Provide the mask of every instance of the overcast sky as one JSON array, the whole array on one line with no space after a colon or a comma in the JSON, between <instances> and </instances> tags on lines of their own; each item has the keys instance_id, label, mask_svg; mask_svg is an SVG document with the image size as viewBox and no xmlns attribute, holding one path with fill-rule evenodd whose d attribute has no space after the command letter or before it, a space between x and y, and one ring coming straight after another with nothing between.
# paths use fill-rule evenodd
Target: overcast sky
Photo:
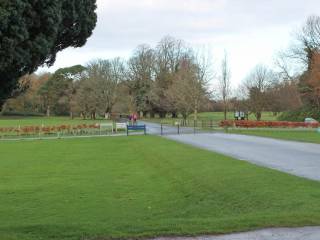
<instances>
[{"instance_id":1,"label":"overcast sky","mask_svg":"<svg viewBox=\"0 0 320 240\"><path fill-rule=\"evenodd\" d=\"M224 49L228 51L232 73L232 81L235 86L241 81L256 64L260 63L271 65L275 56L278 51L287 47L293 34L305 21L308 16L320 13L320 7L319 0L192 0L97 0L98 8L98 25L85 47L78 49L68 49L58 54L57 60L54 66L48 70L53 71L61 67L71 66L77 64L85 64L92 59L101 58L109 58L118 56L128 58L137 45L145 43L155 46L160 39L167 35L184 40L196 48L206 47L210 52L214 64L218 67Z\"/></svg>"}]
</instances>

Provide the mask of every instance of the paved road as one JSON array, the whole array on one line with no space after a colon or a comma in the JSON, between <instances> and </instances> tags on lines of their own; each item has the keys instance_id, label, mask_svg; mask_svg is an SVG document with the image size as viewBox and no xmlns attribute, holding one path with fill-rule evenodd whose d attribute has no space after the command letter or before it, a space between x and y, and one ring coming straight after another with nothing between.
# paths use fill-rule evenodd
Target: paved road
<instances>
[{"instance_id":1,"label":"paved road","mask_svg":"<svg viewBox=\"0 0 320 240\"><path fill-rule=\"evenodd\" d=\"M194 133L194 129L189 127L180 127L180 129L178 130L178 126L163 125L162 127L162 131L164 135L174 135L178 134L178 131L181 133L186 134ZM143 124L147 125L147 130L148 134L159 135L161 135L161 125L156 123L151 123L147 122L139 121L139 124Z\"/></svg>"},{"instance_id":2,"label":"paved road","mask_svg":"<svg viewBox=\"0 0 320 240\"><path fill-rule=\"evenodd\" d=\"M211 134L199 134L193 135L189 134L168 136L168 138L181 142L193 145L198 147L217 152L234 157L238 159L248 161L255 164L279 170L284 172L303 177L320 181L320 145L318 144L304 143L278 140L267 138L241 135L218 133L213 133Z\"/></svg>"},{"instance_id":3,"label":"paved road","mask_svg":"<svg viewBox=\"0 0 320 240\"><path fill-rule=\"evenodd\" d=\"M278 140L253 136L238 135L234 134L214 133L184 134L178 135L175 127L168 131L176 134L166 135L167 138L216 152L231 156L240 160L244 160L255 164L275 169L298 176L320 181L320 144L305 143L289 141ZM149 134L159 134L160 125L147 123L146 122ZM191 128L184 131L193 132Z\"/></svg>"},{"instance_id":4,"label":"paved road","mask_svg":"<svg viewBox=\"0 0 320 240\"><path fill-rule=\"evenodd\" d=\"M203 236L199 237L181 238L157 238L153 240L193 240L191 239L200 240L320 240L320 227L307 227L305 228L301 228L289 229L285 228L273 229L266 229L258 231L243 233L235 234L220 236Z\"/></svg>"}]
</instances>

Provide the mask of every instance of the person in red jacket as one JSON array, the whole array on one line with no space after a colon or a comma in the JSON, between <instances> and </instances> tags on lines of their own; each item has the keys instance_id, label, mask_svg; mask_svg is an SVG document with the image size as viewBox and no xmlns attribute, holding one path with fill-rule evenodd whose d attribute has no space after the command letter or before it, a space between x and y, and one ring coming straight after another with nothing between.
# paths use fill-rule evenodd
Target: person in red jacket
<instances>
[{"instance_id":1,"label":"person in red jacket","mask_svg":"<svg viewBox=\"0 0 320 240\"><path fill-rule=\"evenodd\" d=\"M134 125L137 123L138 117L136 113L134 113L133 116L133 121Z\"/></svg>"}]
</instances>

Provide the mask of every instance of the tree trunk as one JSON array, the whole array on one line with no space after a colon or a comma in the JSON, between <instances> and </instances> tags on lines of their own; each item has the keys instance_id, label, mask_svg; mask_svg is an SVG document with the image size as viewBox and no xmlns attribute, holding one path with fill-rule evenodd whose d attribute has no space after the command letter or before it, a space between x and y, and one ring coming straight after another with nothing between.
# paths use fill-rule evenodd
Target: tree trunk
<instances>
[{"instance_id":1,"label":"tree trunk","mask_svg":"<svg viewBox=\"0 0 320 240\"><path fill-rule=\"evenodd\" d=\"M198 115L199 103L198 99L195 100L194 111L194 121L198 121Z\"/></svg>"},{"instance_id":2,"label":"tree trunk","mask_svg":"<svg viewBox=\"0 0 320 240\"><path fill-rule=\"evenodd\" d=\"M161 119L162 117L162 119L166 117L166 113L164 112L160 112L159 115Z\"/></svg>"},{"instance_id":3,"label":"tree trunk","mask_svg":"<svg viewBox=\"0 0 320 240\"><path fill-rule=\"evenodd\" d=\"M178 114L175 112L172 113L172 118L178 118Z\"/></svg>"},{"instance_id":4,"label":"tree trunk","mask_svg":"<svg viewBox=\"0 0 320 240\"><path fill-rule=\"evenodd\" d=\"M198 104L196 103L194 111L194 121L197 121L198 119Z\"/></svg>"},{"instance_id":5,"label":"tree trunk","mask_svg":"<svg viewBox=\"0 0 320 240\"><path fill-rule=\"evenodd\" d=\"M50 106L47 106L46 115L48 117L50 117L51 112L50 111Z\"/></svg>"},{"instance_id":6,"label":"tree trunk","mask_svg":"<svg viewBox=\"0 0 320 240\"><path fill-rule=\"evenodd\" d=\"M92 120L96 120L96 113L97 112L93 111L91 113L91 118Z\"/></svg>"},{"instance_id":7,"label":"tree trunk","mask_svg":"<svg viewBox=\"0 0 320 240\"><path fill-rule=\"evenodd\" d=\"M262 113L261 112L257 112L256 115L256 117L257 121L261 121L262 115Z\"/></svg>"},{"instance_id":8,"label":"tree trunk","mask_svg":"<svg viewBox=\"0 0 320 240\"><path fill-rule=\"evenodd\" d=\"M188 115L187 114L183 114L183 117L182 126L186 126L187 124L187 119Z\"/></svg>"},{"instance_id":9,"label":"tree trunk","mask_svg":"<svg viewBox=\"0 0 320 240\"><path fill-rule=\"evenodd\" d=\"M228 109L227 108L227 104L228 103L224 102L224 120L227 120L227 115Z\"/></svg>"},{"instance_id":10,"label":"tree trunk","mask_svg":"<svg viewBox=\"0 0 320 240\"><path fill-rule=\"evenodd\" d=\"M6 103L4 103L0 101L0 115L2 115L6 108Z\"/></svg>"}]
</instances>

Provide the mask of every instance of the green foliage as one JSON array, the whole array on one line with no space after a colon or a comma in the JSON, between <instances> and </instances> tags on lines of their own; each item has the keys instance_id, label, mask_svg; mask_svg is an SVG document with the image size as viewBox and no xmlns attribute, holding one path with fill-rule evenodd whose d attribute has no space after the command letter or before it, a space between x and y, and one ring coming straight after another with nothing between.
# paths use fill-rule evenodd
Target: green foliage
<instances>
[{"instance_id":1,"label":"green foliage","mask_svg":"<svg viewBox=\"0 0 320 240\"><path fill-rule=\"evenodd\" d=\"M80 80L86 68L80 65L76 65L71 67L58 69L43 86L39 89L39 93L45 101L45 106L51 109L53 114L58 115L68 115L70 112L70 106L72 97L75 93L75 87L76 82Z\"/></svg>"},{"instance_id":2,"label":"green foliage","mask_svg":"<svg viewBox=\"0 0 320 240\"><path fill-rule=\"evenodd\" d=\"M257 166L241 161L160 138L148 136L146 137L132 137L85 139L53 141L2 142L0 146L1 157L0 166L0 239L21 240L55 239L64 240L87 239L110 239L110 237L135 237L163 235L187 235L223 233L266 227L320 225L320 183L300 178Z\"/></svg>"},{"instance_id":3,"label":"green foliage","mask_svg":"<svg viewBox=\"0 0 320 240\"><path fill-rule=\"evenodd\" d=\"M95 13L96 5L96 0L43 0L39 1L29 0L2 0L0 3L0 97L0 106L16 86L19 77L36 70L38 66L45 64L52 65L55 61L57 52L69 47L79 47L83 46L95 27L97 18Z\"/></svg>"},{"instance_id":4,"label":"green foliage","mask_svg":"<svg viewBox=\"0 0 320 240\"><path fill-rule=\"evenodd\" d=\"M317 108L305 107L304 107L297 110L285 112L281 114L278 118L278 120L283 121L291 121L302 122L306 119L304 118L313 118L320 121L320 112Z\"/></svg>"},{"instance_id":5,"label":"green foliage","mask_svg":"<svg viewBox=\"0 0 320 240\"><path fill-rule=\"evenodd\" d=\"M2 113L1 112L1 116L19 117L27 117L44 116L44 114L32 112L22 112L12 111L8 112L6 111Z\"/></svg>"}]
</instances>

